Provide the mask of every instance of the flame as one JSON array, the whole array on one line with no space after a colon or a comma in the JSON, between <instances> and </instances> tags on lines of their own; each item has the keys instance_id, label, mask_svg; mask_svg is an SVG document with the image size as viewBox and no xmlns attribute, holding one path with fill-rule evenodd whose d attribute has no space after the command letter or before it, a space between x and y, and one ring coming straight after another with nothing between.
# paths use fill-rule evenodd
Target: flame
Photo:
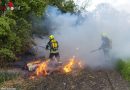
<instances>
[{"instance_id":1,"label":"flame","mask_svg":"<svg viewBox=\"0 0 130 90\"><path fill-rule=\"evenodd\" d=\"M63 67L64 72L68 73L72 71L74 63L75 63L74 60L74 58L73 58L71 59L70 59L69 63Z\"/></svg>"},{"instance_id":2,"label":"flame","mask_svg":"<svg viewBox=\"0 0 130 90\"><path fill-rule=\"evenodd\" d=\"M48 73L52 71L56 69L55 68L59 68L59 71L62 70L62 72L67 73L69 73L75 70L77 70L77 68L83 68L83 67L82 63L78 60L75 59L75 56L74 56L71 58L70 59L65 65L65 62L62 66L58 67L52 67L50 66L52 62L49 60L39 62L39 61L34 64L37 64L34 74L35 75L29 76L31 77L29 78L34 80L36 76L46 76L50 74ZM49 68L54 68L53 70Z\"/></svg>"},{"instance_id":3,"label":"flame","mask_svg":"<svg viewBox=\"0 0 130 90\"><path fill-rule=\"evenodd\" d=\"M36 69L36 74L37 76L41 75L45 76L49 73L47 73L47 69L48 61L44 61L46 62L42 62L41 65L40 63Z\"/></svg>"},{"instance_id":4,"label":"flame","mask_svg":"<svg viewBox=\"0 0 130 90\"><path fill-rule=\"evenodd\" d=\"M66 73L72 72L74 68L78 67L79 68L83 68L83 66L81 62L76 60L75 59L75 55L74 57L70 59L68 63L63 67L63 71Z\"/></svg>"}]
</instances>

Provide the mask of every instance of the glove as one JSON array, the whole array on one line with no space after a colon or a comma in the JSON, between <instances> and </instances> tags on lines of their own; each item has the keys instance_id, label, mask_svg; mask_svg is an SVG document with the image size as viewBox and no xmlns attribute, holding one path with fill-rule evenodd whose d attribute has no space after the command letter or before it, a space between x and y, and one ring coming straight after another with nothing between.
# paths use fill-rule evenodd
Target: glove
<instances>
[{"instance_id":1,"label":"glove","mask_svg":"<svg viewBox=\"0 0 130 90\"><path fill-rule=\"evenodd\" d=\"M45 49L48 50L48 48Z\"/></svg>"},{"instance_id":2,"label":"glove","mask_svg":"<svg viewBox=\"0 0 130 90\"><path fill-rule=\"evenodd\" d=\"M50 50L49 47L46 47L46 50Z\"/></svg>"}]
</instances>

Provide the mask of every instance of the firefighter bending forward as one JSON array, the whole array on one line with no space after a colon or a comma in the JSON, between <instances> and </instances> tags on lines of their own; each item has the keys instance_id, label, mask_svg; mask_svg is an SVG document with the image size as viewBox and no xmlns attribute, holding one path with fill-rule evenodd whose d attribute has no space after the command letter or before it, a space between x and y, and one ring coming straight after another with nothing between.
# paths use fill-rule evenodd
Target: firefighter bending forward
<instances>
[{"instance_id":1,"label":"firefighter bending forward","mask_svg":"<svg viewBox=\"0 0 130 90\"><path fill-rule=\"evenodd\" d=\"M54 57L56 58L59 63L60 61L60 57L58 49L59 45L58 46L58 41L56 41L53 35L50 35L49 37L49 41L46 46L46 50L50 50L50 53L49 57L52 61Z\"/></svg>"}]
</instances>

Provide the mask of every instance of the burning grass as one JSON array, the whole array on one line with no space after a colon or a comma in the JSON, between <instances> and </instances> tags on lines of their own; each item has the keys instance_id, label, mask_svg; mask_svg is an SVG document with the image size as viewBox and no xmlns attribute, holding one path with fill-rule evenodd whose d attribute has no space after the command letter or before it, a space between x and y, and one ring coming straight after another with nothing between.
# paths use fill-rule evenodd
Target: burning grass
<instances>
[{"instance_id":1,"label":"burning grass","mask_svg":"<svg viewBox=\"0 0 130 90\"><path fill-rule=\"evenodd\" d=\"M29 78L23 79L22 77L20 78L15 79L17 80L11 81L13 80L9 81L8 81L2 85L2 87L15 88L22 90L40 90L38 89L43 90L54 90L55 87L56 89L57 90L63 90L64 87L65 89L70 90L71 88L75 88L73 86L73 84L77 82L81 75L82 75L85 73L81 70L77 70L77 71L70 73L65 74L60 72L54 72L49 75L50 76L42 77L36 77L35 75L35 79L27 79ZM86 76L85 74L84 76Z\"/></svg>"},{"instance_id":2,"label":"burning grass","mask_svg":"<svg viewBox=\"0 0 130 90\"><path fill-rule=\"evenodd\" d=\"M26 78L21 77L21 78L15 81L7 81L7 83L3 84L3 87L12 87L16 88L16 87L21 89L22 90L36 90L40 87L42 87L38 85L43 85L44 88L44 84L45 85L47 84L52 83L51 85L53 86L54 85L53 82L58 85L58 81L56 80L60 80L64 79L63 81L67 79L68 82L68 80L71 81L68 79L74 79L74 77L76 77L80 75L80 71L82 70L81 67L81 62L75 59L75 57L74 57L72 58L67 61L62 63L63 64L57 65L58 63L55 61L50 61L48 60L36 63L37 65L35 69L36 70L34 70L30 72L28 72L28 74ZM63 82L63 86L66 86L66 82ZM22 81L22 83L17 83L18 81ZM51 86L48 87L51 88ZM40 83L45 83L43 84ZM60 88L59 85L58 87ZM28 77L29 75L29 79ZM55 80L57 81L54 81ZM45 87L46 88L46 85Z\"/></svg>"},{"instance_id":3,"label":"burning grass","mask_svg":"<svg viewBox=\"0 0 130 90\"><path fill-rule=\"evenodd\" d=\"M78 69L84 68L83 67L83 66L80 61L76 60L74 56L73 58L72 58L67 61L62 63L62 64L56 61L52 61L48 60L42 62L38 64L37 65L34 71L35 72L31 72L33 73L30 77L30 79L35 79L35 77L44 76L44 77L51 74L52 73L58 71L56 72L64 73L65 74L70 73Z\"/></svg>"},{"instance_id":4,"label":"burning grass","mask_svg":"<svg viewBox=\"0 0 130 90\"><path fill-rule=\"evenodd\" d=\"M41 75L46 76L48 74L47 71L47 66L49 62L50 61L47 61L40 63L36 69L36 74L37 76Z\"/></svg>"},{"instance_id":5,"label":"burning grass","mask_svg":"<svg viewBox=\"0 0 130 90\"><path fill-rule=\"evenodd\" d=\"M63 69L64 73L68 73L73 71L74 69L78 68L82 68L83 67L80 61L75 60L75 57L74 57L70 59L68 63L63 66Z\"/></svg>"}]
</instances>

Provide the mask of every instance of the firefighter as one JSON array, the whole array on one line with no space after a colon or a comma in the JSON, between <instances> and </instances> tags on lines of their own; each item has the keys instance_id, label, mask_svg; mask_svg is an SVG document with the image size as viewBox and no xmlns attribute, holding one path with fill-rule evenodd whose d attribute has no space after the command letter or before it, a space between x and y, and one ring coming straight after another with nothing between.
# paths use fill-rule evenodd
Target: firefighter
<instances>
[{"instance_id":1,"label":"firefighter","mask_svg":"<svg viewBox=\"0 0 130 90\"><path fill-rule=\"evenodd\" d=\"M53 35L50 35L49 37L49 41L46 46L46 50L50 50L50 54L49 57L52 61L54 57L56 58L59 63L60 61L60 57L58 49L59 45L58 46L58 41L56 40L55 39Z\"/></svg>"},{"instance_id":2,"label":"firefighter","mask_svg":"<svg viewBox=\"0 0 130 90\"><path fill-rule=\"evenodd\" d=\"M101 45L99 49L102 49L105 57L108 58L109 58L110 54L110 50L112 49L112 43L111 39L106 35L108 34L103 32L101 35L102 44Z\"/></svg>"}]
</instances>

